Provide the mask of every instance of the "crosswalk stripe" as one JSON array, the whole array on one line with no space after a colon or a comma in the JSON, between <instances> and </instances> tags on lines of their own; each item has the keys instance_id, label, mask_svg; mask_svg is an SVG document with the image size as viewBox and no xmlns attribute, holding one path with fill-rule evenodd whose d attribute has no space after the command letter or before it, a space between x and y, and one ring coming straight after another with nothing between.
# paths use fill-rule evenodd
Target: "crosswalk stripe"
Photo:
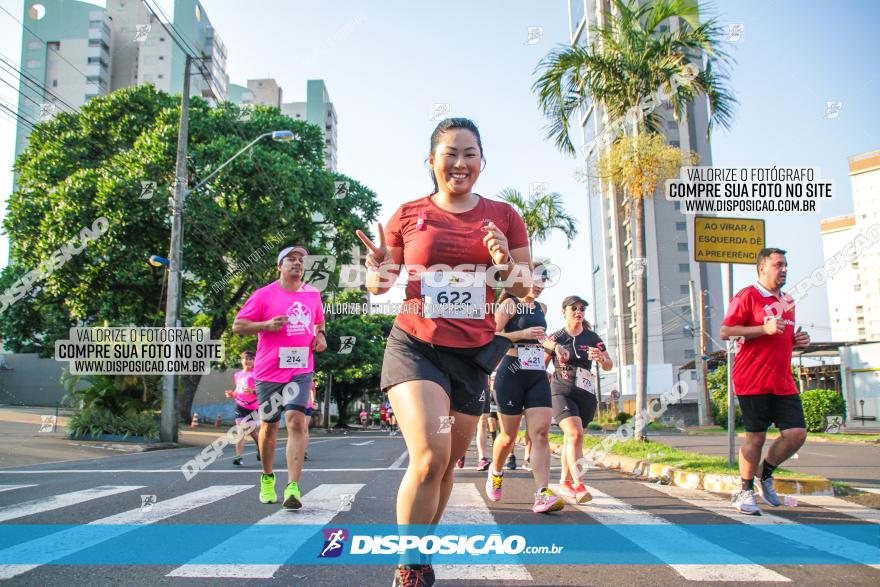
<instances>
[{"instance_id":1,"label":"crosswalk stripe","mask_svg":"<svg viewBox=\"0 0 880 587\"><path fill-rule=\"evenodd\" d=\"M829 510L876 524L880 524L880 510L871 508L835 497L831 496L798 496L797 499L801 502L821 507Z\"/></svg>"},{"instance_id":2,"label":"crosswalk stripe","mask_svg":"<svg viewBox=\"0 0 880 587\"><path fill-rule=\"evenodd\" d=\"M143 488L143 486L100 486L92 488L29 501L0 508L0 522L6 521L39 513L43 513L92 500L116 494Z\"/></svg>"},{"instance_id":3,"label":"crosswalk stripe","mask_svg":"<svg viewBox=\"0 0 880 587\"><path fill-rule=\"evenodd\" d=\"M764 509L761 516L743 514L733 509L728 501L716 497L708 493L676 487L644 483L648 487L697 507L707 510L713 513L745 524L759 526L765 531L778 535L787 540L802 541L794 537L788 532L777 531L777 527L785 525L800 525L798 537L807 545L822 544L824 551L844 559L859 562L872 555L868 545L842 537L838 535L815 528L790 519L767 513ZM879 570L880 565L866 565Z\"/></svg>"},{"instance_id":4,"label":"crosswalk stripe","mask_svg":"<svg viewBox=\"0 0 880 587\"><path fill-rule=\"evenodd\" d=\"M695 552L715 552L723 555L725 559L738 562L727 564L670 564L669 566L685 579L691 581L711 582L734 581L767 582L791 582L788 578L766 567L752 563L747 559L700 538L665 519L612 497L593 487L588 487L594 498L588 505L574 505L578 509L663 561L667 554L677 553L680 545L685 544ZM668 526L667 534L670 538L667 550L652 537L642 533L622 531L620 525L647 524Z\"/></svg>"},{"instance_id":5,"label":"crosswalk stripe","mask_svg":"<svg viewBox=\"0 0 880 587\"><path fill-rule=\"evenodd\" d=\"M11 547L0 551L0 558L8 560L24 560L45 559L47 555L52 556L46 562L57 560L130 532L137 526L151 524L177 515L192 509L215 502L253 487L253 485L221 485L212 486L153 504L149 511L144 511L141 507L93 521L86 525L73 528ZM8 579L40 566L40 564L0 564L0 579ZM107 525L100 534L87 526Z\"/></svg>"},{"instance_id":6,"label":"crosswalk stripe","mask_svg":"<svg viewBox=\"0 0 880 587\"><path fill-rule=\"evenodd\" d=\"M268 539L259 526L264 525L326 525L339 513L342 495L356 496L365 484L323 484L302 496L303 509L294 512L281 509L262 519L252 526L221 543L199 557L171 571L165 576L174 577L228 578L253 578L268 579L273 577L280 564L201 564L197 562L202 556L210 560L217 560L224 553L234 552L244 544L260 544L261 554L272 557L271 553L266 553L265 549L277 548L280 556L289 557L290 553L290 545Z\"/></svg>"},{"instance_id":7,"label":"crosswalk stripe","mask_svg":"<svg viewBox=\"0 0 880 587\"><path fill-rule=\"evenodd\" d=\"M477 524L498 527L491 512L477 488L471 483L454 483L448 503L440 522L442 524ZM473 565L436 565L434 569L437 578L445 580L502 580L531 581L532 577L524 565L518 564L507 565L475 564Z\"/></svg>"},{"instance_id":8,"label":"crosswalk stripe","mask_svg":"<svg viewBox=\"0 0 880 587\"><path fill-rule=\"evenodd\" d=\"M22 488L32 487L37 486L34 484L27 484L23 485L0 485L0 492L4 492Z\"/></svg>"}]
</instances>

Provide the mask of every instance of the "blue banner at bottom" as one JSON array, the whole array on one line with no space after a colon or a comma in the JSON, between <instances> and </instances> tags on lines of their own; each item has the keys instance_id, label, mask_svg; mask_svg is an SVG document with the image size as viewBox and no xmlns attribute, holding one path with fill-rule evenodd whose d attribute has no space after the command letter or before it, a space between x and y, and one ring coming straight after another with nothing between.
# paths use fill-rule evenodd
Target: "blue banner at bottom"
<instances>
[{"instance_id":1,"label":"blue banner at bottom","mask_svg":"<svg viewBox=\"0 0 880 587\"><path fill-rule=\"evenodd\" d=\"M815 565L880 564L880 524L657 525L649 524L601 525L443 525L435 526L359 525L324 526L310 525L25 525L3 524L0 536L0 564L86 564L93 565L266 564L319 565L396 564L400 562L423 562L429 559L434 564L614 565L631 564L728 564Z\"/></svg>"}]
</instances>

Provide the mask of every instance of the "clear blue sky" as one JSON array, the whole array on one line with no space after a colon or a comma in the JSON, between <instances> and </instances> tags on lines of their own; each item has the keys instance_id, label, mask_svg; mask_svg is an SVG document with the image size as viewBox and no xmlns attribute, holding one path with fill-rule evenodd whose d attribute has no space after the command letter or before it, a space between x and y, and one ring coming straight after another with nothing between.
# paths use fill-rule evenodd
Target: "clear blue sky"
<instances>
[{"instance_id":1,"label":"clear blue sky","mask_svg":"<svg viewBox=\"0 0 880 587\"><path fill-rule=\"evenodd\" d=\"M441 4L403 1L308 3L277 0L202 0L205 10L229 49L228 70L232 81L243 84L247 78L274 77L284 89L284 101L305 100L306 79L324 78L339 116L339 169L374 189L383 203L383 221L402 202L428 194L431 184L424 164L433 123L429 117L433 103L450 103L451 114L471 117L480 125L488 164L475 189L488 196L510 186L527 193L531 182L546 182L564 197L569 210L580 221L581 233L568 251L561 235L535 248L538 256L548 256L565 270L560 284L543 295L553 318L564 295L579 293L591 298L588 264L587 211L583 189L573 178L576 162L559 154L543 137L543 122L530 89L535 65L549 49L568 40L567 3L562 1L451 0ZM880 18L880 4L871 0L830 2L785 0L731 0L714 3L721 22L745 24L744 38L730 48L736 58L730 87L740 101L732 131L716 133L711 143L715 165L794 166L817 167L836 182L839 196L814 216L767 217L767 236L770 243L790 250L790 280L797 281L822 263L819 219L852 212L847 156L880 147L880 72L875 59L880 52L875 27ZM815 324L813 340L829 340L830 334L824 287L799 306L799 321ZM0 195L5 199L10 190L14 126L0 116ZM0 12L0 53L19 61L20 26ZM844 105L837 120L824 119L825 102L839 99ZM734 274L737 288L753 280L754 269L741 265ZM540 43L527 45L527 28L544 27ZM0 0L0 5L20 16L22 0ZM0 97L14 100L14 91L2 86ZM0 245L0 260L6 257L5 242ZM551 319L550 328L562 326L559 319Z\"/></svg>"}]
</instances>

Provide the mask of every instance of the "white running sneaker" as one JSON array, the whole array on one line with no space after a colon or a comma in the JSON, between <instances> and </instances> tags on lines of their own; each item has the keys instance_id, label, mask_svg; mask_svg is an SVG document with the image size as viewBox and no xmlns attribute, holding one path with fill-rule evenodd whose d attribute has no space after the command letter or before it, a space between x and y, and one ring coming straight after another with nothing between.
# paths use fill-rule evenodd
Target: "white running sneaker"
<instances>
[{"instance_id":1,"label":"white running sneaker","mask_svg":"<svg viewBox=\"0 0 880 587\"><path fill-rule=\"evenodd\" d=\"M761 511L756 502L754 490L741 490L733 495L731 505L737 510L742 513L750 515L761 515Z\"/></svg>"}]
</instances>

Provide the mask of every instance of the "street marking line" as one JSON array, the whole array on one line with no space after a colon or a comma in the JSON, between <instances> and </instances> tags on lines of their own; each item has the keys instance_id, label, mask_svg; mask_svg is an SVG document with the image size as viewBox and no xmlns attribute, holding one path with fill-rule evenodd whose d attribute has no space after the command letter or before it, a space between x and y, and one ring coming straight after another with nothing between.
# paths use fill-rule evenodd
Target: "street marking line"
<instances>
[{"instance_id":1,"label":"street marking line","mask_svg":"<svg viewBox=\"0 0 880 587\"><path fill-rule=\"evenodd\" d=\"M829 510L876 524L880 524L880 510L871 508L835 497L831 496L797 496L797 499L801 502L821 507Z\"/></svg>"},{"instance_id":2,"label":"street marking line","mask_svg":"<svg viewBox=\"0 0 880 587\"><path fill-rule=\"evenodd\" d=\"M476 486L471 483L454 483L448 503L440 522L442 524L477 524L498 527L490 510ZM481 565L475 565L438 565L434 567L437 578L445 580L503 580L532 581L532 576L523 564L498 565L489 564Z\"/></svg>"},{"instance_id":3,"label":"street marking line","mask_svg":"<svg viewBox=\"0 0 880 587\"><path fill-rule=\"evenodd\" d=\"M803 543L809 545L822 544L825 551L841 558L862 564L859 558L860 554L867 557L866 549L870 548L868 545L844 538L836 534L816 529L787 518L767 513L765 509L760 516L743 514L732 508L729 502L707 493L671 486L667 486L648 483L641 483L669 496L713 513L745 524L758 526L763 530L788 540L801 542L786 532L776 531L777 526L800 525L802 531ZM879 570L880 565L865 565Z\"/></svg>"},{"instance_id":4,"label":"street marking line","mask_svg":"<svg viewBox=\"0 0 880 587\"><path fill-rule=\"evenodd\" d=\"M573 506L662 561L667 552L671 553L683 543L699 552L716 552L724 555L725 559L738 562L723 564L667 564L686 580L706 582L739 581L762 582L790 582L790 579L766 567L753 563L748 559L688 532L679 526L646 510L640 509L589 486L588 489L594 498L588 505L568 504ZM666 525L670 537L668 551L659 552L663 546L649 536L637 533L623 531L619 526L626 525L649 525Z\"/></svg>"},{"instance_id":5,"label":"street marking line","mask_svg":"<svg viewBox=\"0 0 880 587\"><path fill-rule=\"evenodd\" d=\"M350 445L355 446L364 446L372 444L375 441L371 440L367 440L367 441L356 443L349 443Z\"/></svg>"},{"instance_id":6,"label":"street marking line","mask_svg":"<svg viewBox=\"0 0 880 587\"><path fill-rule=\"evenodd\" d=\"M853 488L860 491L862 491L875 494L880 494L880 488L874 488L858 487Z\"/></svg>"},{"instance_id":7,"label":"street marking line","mask_svg":"<svg viewBox=\"0 0 880 587\"><path fill-rule=\"evenodd\" d=\"M266 525L327 525L339 512L341 494L355 495L363 488L365 484L322 484L304 495L302 499L304 509L295 511L277 510L272 514L259 520L255 524L222 542L198 557L168 573L166 577L239 578L271 579L281 564L201 564L196 561L203 557L212 560L227 558L226 553L233 553L241 549L243 544L260 544L261 555L266 555L266 548L277 548L279 557L289 558L292 554L289 544L268 539L260 527Z\"/></svg>"},{"instance_id":8,"label":"street marking line","mask_svg":"<svg viewBox=\"0 0 880 587\"><path fill-rule=\"evenodd\" d=\"M392 464L387 470L400 470L402 464L408 456L408 450L405 450Z\"/></svg>"},{"instance_id":9,"label":"street marking line","mask_svg":"<svg viewBox=\"0 0 880 587\"><path fill-rule=\"evenodd\" d=\"M84 473L98 474L119 473L173 473L182 474L181 469L97 469L75 470L68 469L58 470L38 470L34 471L20 470L6 471L0 469L0 475L7 474L61 474ZM303 469L303 472L375 472L391 470L406 470L406 467L395 467L358 468L331 468ZM252 475L259 473L257 469L207 469L199 471L199 475L206 474L244 473Z\"/></svg>"},{"instance_id":10,"label":"street marking line","mask_svg":"<svg viewBox=\"0 0 880 587\"><path fill-rule=\"evenodd\" d=\"M0 522L45 512L108 496L143 488L145 486L111 486L107 485L24 502L0 508Z\"/></svg>"},{"instance_id":11,"label":"street marking line","mask_svg":"<svg viewBox=\"0 0 880 587\"><path fill-rule=\"evenodd\" d=\"M26 484L24 485L0 485L0 492L4 492L22 488L35 487L35 484Z\"/></svg>"},{"instance_id":12,"label":"street marking line","mask_svg":"<svg viewBox=\"0 0 880 587\"><path fill-rule=\"evenodd\" d=\"M136 527L154 523L220 500L254 487L254 485L219 485L209 487L166 500L156 502L149 511L143 511L141 507L93 521L85 525L76 527L23 543L0 551L0 557L7 560L21 559L25 560L42 559L51 556L46 563L62 558L133 531ZM0 579L8 579L40 566L42 564L0 564ZM100 534L88 527L97 525L106 526Z\"/></svg>"}]
</instances>

